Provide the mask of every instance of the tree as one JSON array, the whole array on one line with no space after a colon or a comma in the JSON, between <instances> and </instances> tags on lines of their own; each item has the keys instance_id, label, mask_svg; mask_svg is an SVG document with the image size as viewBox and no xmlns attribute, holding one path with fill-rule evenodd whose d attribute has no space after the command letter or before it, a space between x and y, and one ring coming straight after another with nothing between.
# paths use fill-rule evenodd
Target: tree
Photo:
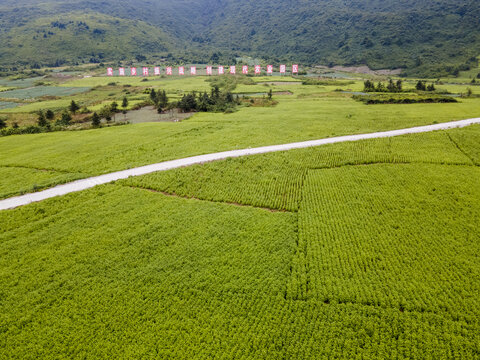
<instances>
[{"instance_id":1,"label":"tree","mask_svg":"<svg viewBox=\"0 0 480 360\"><path fill-rule=\"evenodd\" d=\"M38 116L38 118L37 122L38 126L42 127L46 127L48 124L48 123L43 112L44 111L39 111Z\"/></svg>"},{"instance_id":2,"label":"tree","mask_svg":"<svg viewBox=\"0 0 480 360\"><path fill-rule=\"evenodd\" d=\"M386 90L386 89L383 83L382 82L378 82L378 83L375 89L376 92L385 92Z\"/></svg>"},{"instance_id":3,"label":"tree","mask_svg":"<svg viewBox=\"0 0 480 360\"><path fill-rule=\"evenodd\" d=\"M7 126L6 122L4 118L0 118L0 129L6 128Z\"/></svg>"},{"instance_id":4,"label":"tree","mask_svg":"<svg viewBox=\"0 0 480 360\"><path fill-rule=\"evenodd\" d=\"M111 106L110 107L112 112L114 113L118 111L118 103L116 102L112 102Z\"/></svg>"},{"instance_id":5,"label":"tree","mask_svg":"<svg viewBox=\"0 0 480 360\"><path fill-rule=\"evenodd\" d=\"M424 91L426 90L426 86L424 81L419 80L416 85L416 89L420 91Z\"/></svg>"},{"instance_id":6,"label":"tree","mask_svg":"<svg viewBox=\"0 0 480 360\"><path fill-rule=\"evenodd\" d=\"M203 94L199 96L198 102L197 105L197 109L198 111L207 112L210 104L210 99L206 91Z\"/></svg>"},{"instance_id":7,"label":"tree","mask_svg":"<svg viewBox=\"0 0 480 360\"><path fill-rule=\"evenodd\" d=\"M45 114L46 119L51 120L53 120L55 115L53 111L49 109L48 109Z\"/></svg>"},{"instance_id":8,"label":"tree","mask_svg":"<svg viewBox=\"0 0 480 360\"><path fill-rule=\"evenodd\" d=\"M218 100L218 99L220 96L220 91L218 85L215 85L212 89L211 93L211 97L212 97L214 101Z\"/></svg>"},{"instance_id":9,"label":"tree","mask_svg":"<svg viewBox=\"0 0 480 360\"><path fill-rule=\"evenodd\" d=\"M155 104L158 102L156 90L155 92L155 89L152 89L150 92L150 97L151 101Z\"/></svg>"},{"instance_id":10,"label":"tree","mask_svg":"<svg viewBox=\"0 0 480 360\"><path fill-rule=\"evenodd\" d=\"M94 113L92 116L92 126L96 127L100 126L100 119L99 115L95 112Z\"/></svg>"},{"instance_id":11,"label":"tree","mask_svg":"<svg viewBox=\"0 0 480 360\"><path fill-rule=\"evenodd\" d=\"M426 89L428 91L432 91L432 92L436 90L434 85L433 83L429 85L428 85Z\"/></svg>"},{"instance_id":12,"label":"tree","mask_svg":"<svg viewBox=\"0 0 480 360\"><path fill-rule=\"evenodd\" d=\"M188 112L196 109L197 107L197 103L195 94L188 94L183 96L181 100L178 104L178 107L184 112Z\"/></svg>"},{"instance_id":13,"label":"tree","mask_svg":"<svg viewBox=\"0 0 480 360\"><path fill-rule=\"evenodd\" d=\"M268 93L268 99L271 100L272 100L273 93L271 88Z\"/></svg>"},{"instance_id":14,"label":"tree","mask_svg":"<svg viewBox=\"0 0 480 360\"><path fill-rule=\"evenodd\" d=\"M397 80L396 85L397 91L401 92L402 90L402 80Z\"/></svg>"},{"instance_id":15,"label":"tree","mask_svg":"<svg viewBox=\"0 0 480 360\"><path fill-rule=\"evenodd\" d=\"M474 92L470 89L472 88L467 88L467 97L471 97L473 93Z\"/></svg>"},{"instance_id":16,"label":"tree","mask_svg":"<svg viewBox=\"0 0 480 360\"><path fill-rule=\"evenodd\" d=\"M70 112L73 114L75 114L80 108L76 103L73 99L69 107Z\"/></svg>"},{"instance_id":17,"label":"tree","mask_svg":"<svg viewBox=\"0 0 480 360\"><path fill-rule=\"evenodd\" d=\"M122 108L125 109L128 107L128 102L129 104L127 97L125 96L122 101Z\"/></svg>"},{"instance_id":18,"label":"tree","mask_svg":"<svg viewBox=\"0 0 480 360\"><path fill-rule=\"evenodd\" d=\"M375 91L375 86L373 82L369 80L366 80L364 83L364 92L371 92Z\"/></svg>"},{"instance_id":19,"label":"tree","mask_svg":"<svg viewBox=\"0 0 480 360\"><path fill-rule=\"evenodd\" d=\"M233 96L231 92L227 92L225 96L225 99L226 103L233 103L234 101L234 100Z\"/></svg>"},{"instance_id":20,"label":"tree","mask_svg":"<svg viewBox=\"0 0 480 360\"><path fill-rule=\"evenodd\" d=\"M157 104L158 108L163 109L167 107L168 105L169 100L165 90L161 91L157 94Z\"/></svg>"},{"instance_id":21,"label":"tree","mask_svg":"<svg viewBox=\"0 0 480 360\"><path fill-rule=\"evenodd\" d=\"M64 113L63 111L60 121L58 123L61 125L69 125L72 119L69 113L65 111Z\"/></svg>"}]
</instances>

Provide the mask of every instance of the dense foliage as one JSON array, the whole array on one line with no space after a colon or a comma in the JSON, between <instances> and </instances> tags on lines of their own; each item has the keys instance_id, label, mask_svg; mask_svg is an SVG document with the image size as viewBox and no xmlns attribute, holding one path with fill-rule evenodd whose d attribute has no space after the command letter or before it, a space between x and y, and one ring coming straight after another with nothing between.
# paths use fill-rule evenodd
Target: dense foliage
<instances>
[{"instance_id":1,"label":"dense foliage","mask_svg":"<svg viewBox=\"0 0 480 360\"><path fill-rule=\"evenodd\" d=\"M157 60L161 58L178 62L184 61L221 63L234 61L237 56L249 55L275 62L295 61L304 64L353 65L366 64L373 68L403 68L407 74L421 74L431 76L454 75L475 65L480 49L478 21L480 17L480 4L475 1L460 1L444 0L432 2L424 1L329 0L296 2L294 6L287 0L265 0L260 3L252 0L208 0L172 1L160 0L139 2L131 0L93 2L86 0L72 2L53 0L39 4L32 0L18 1L6 0L0 6L0 27L5 30L0 34L0 63L9 66L25 64L37 67L44 64L57 65L79 62L100 62L108 60Z\"/></svg>"},{"instance_id":2,"label":"dense foliage","mask_svg":"<svg viewBox=\"0 0 480 360\"><path fill-rule=\"evenodd\" d=\"M358 101L360 101L368 105L375 104L404 104L427 103L456 103L457 101L455 97L442 95L424 94L372 94L370 95L354 95L353 98Z\"/></svg>"}]
</instances>

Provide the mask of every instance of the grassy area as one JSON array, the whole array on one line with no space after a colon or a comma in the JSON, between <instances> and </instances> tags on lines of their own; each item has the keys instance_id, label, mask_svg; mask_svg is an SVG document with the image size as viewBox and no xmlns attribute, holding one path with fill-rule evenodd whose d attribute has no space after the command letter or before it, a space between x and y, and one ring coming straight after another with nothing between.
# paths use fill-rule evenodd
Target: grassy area
<instances>
[{"instance_id":1,"label":"grassy area","mask_svg":"<svg viewBox=\"0 0 480 360\"><path fill-rule=\"evenodd\" d=\"M367 106L352 99L350 94L329 91L321 86L297 86L293 95L273 96L280 104L270 108L244 107L232 114L199 113L180 123L152 123L132 125L124 128L113 128L92 130L81 132L64 132L0 138L0 150L3 154L0 165L21 166L40 168L50 168L75 173L98 174L176 158L217 151L322 138L342 135L395 129L469 118L478 116L479 99L462 99L457 104L422 104L377 106ZM125 93L124 88L112 86L93 90L81 96L85 99L79 104L88 106L106 95L108 101L120 102ZM145 94L130 94L132 100L138 96L146 98ZM69 99L62 99L66 106Z\"/></svg>"},{"instance_id":2,"label":"grassy area","mask_svg":"<svg viewBox=\"0 0 480 360\"><path fill-rule=\"evenodd\" d=\"M118 86L122 86L127 85L145 87L158 87L169 92L186 92L208 90L210 89L209 83L205 81L208 77L196 76L195 77L189 76L176 76L166 77L152 76L148 77L138 76L134 77L130 76L120 77L113 77L99 76L72 80L61 85L63 86L70 87L89 87L104 86L115 83Z\"/></svg>"},{"instance_id":3,"label":"grassy area","mask_svg":"<svg viewBox=\"0 0 480 360\"><path fill-rule=\"evenodd\" d=\"M128 102L128 106L125 108L121 107L122 103L121 104L121 100L116 100L120 110L121 109L130 110L140 104L144 103L146 99L142 99L144 100L131 100ZM105 101L95 105L89 105L88 108L91 112L95 112L100 110L104 107L106 106L110 106L115 100L113 101Z\"/></svg>"},{"instance_id":4,"label":"grassy area","mask_svg":"<svg viewBox=\"0 0 480 360\"><path fill-rule=\"evenodd\" d=\"M16 79L15 77L7 78L0 78L0 86L10 88L28 88L34 86L34 85L37 81L41 81L44 77L37 76L36 77L24 78Z\"/></svg>"},{"instance_id":5,"label":"grassy area","mask_svg":"<svg viewBox=\"0 0 480 360\"><path fill-rule=\"evenodd\" d=\"M34 192L53 185L72 181L85 177L85 174L60 172L52 170L46 169L25 168L19 167L0 167L0 175L3 179L0 185L0 198L6 198L15 195Z\"/></svg>"},{"instance_id":6,"label":"grassy area","mask_svg":"<svg viewBox=\"0 0 480 360\"><path fill-rule=\"evenodd\" d=\"M235 159L139 177L0 213L0 292L1 356L10 358L67 357L244 358L280 359L285 358L475 358L479 351L479 282L480 266L477 256L480 238L476 226L480 217L479 159L480 125L463 129L350 143Z\"/></svg>"},{"instance_id":7,"label":"grassy area","mask_svg":"<svg viewBox=\"0 0 480 360\"><path fill-rule=\"evenodd\" d=\"M213 201L237 203L280 210L299 211L304 179L309 169L324 169L358 165L418 163L445 165L470 165L480 163L480 147L475 143L480 137L480 126L473 126L466 129L437 132L383 139L328 145L323 147L268 154L236 159L229 159L204 165L198 165L167 172L156 173L145 176L132 178L119 182L125 185L139 187L177 195L183 197L193 197Z\"/></svg>"},{"instance_id":8,"label":"grassy area","mask_svg":"<svg viewBox=\"0 0 480 360\"><path fill-rule=\"evenodd\" d=\"M0 113L8 114L25 113L30 113L37 112L41 110L51 109L52 111L66 109L69 105L71 103L71 99L60 99L43 101L39 102L27 103L19 103L16 107L12 107L0 109Z\"/></svg>"}]
</instances>

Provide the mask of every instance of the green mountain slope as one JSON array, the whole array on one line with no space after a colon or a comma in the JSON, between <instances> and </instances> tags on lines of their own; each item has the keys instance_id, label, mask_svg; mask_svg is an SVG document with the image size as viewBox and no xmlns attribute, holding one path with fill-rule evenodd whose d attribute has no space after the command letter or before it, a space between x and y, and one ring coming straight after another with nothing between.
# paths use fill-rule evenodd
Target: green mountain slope
<instances>
[{"instance_id":1,"label":"green mountain slope","mask_svg":"<svg viewBox=\"0 0 480 360\"><path fill-rule=\"evenodd\" d=\"M47 29L51 23L65 18L65 13L76 21L83 21L89 16L93 27L101 26L94 21L108 23L107 18L112 16L104 42L97 36L84 36L80 38L84 51L103 54L105 59L129 58L138 51L147 56L169 51L176 57L192 61L208 61L215 52L228 57L250 55L274 61L297 61L304 64L368 65L373 68L404 68L409 75L441 76L463 70L477 62L475 58L480 52L480 5L479 1L425 0L329 0L309 1L265 0L261 2L250 0L181 0L177 1L157 0L105 0L101 1L81 0L46 0L41 3L31 0L4 0L0 6L0 54L0 64L11 64L15 58L30 63L34 61L57 61L50 56L43 55L37 58L36 50L46 48L68 62L89 59L83 54L79 55L68 45L72 42L54 41L60 32ZM56 33L49 42L31 41L37 32L50 31ZM110 35L117 40L111 43L106 38ZM76 34L68 26L66 33ZM142 33L149 36L137 38Z\"/></svg>"},{"instance_id":2,"label":"green mountain slope","mask_svg":"<svg viewBox=\"0 0 480 360\"><path fill-rule=\"evenodd\" d=\"M16 27L6 33L0 34L1 49L0 58L1 63L28 64L40 64L57 65L82 61L87 62L99 62L105 59L130 60L143 53L154 54L166 54L172 46L173 39L158 28L140 21L128 20L96 13L92 14L70 13L59 16L43 17L29 22L22 26Z\"/></svg>"},{"instance_id":3,"label":"green mountain slope","mask_svg":"<svg viewBox=\"0 0 480 360\"><path fill-rule=\"evenodd\" d=\"M210 29L205 36L207 42L237 51L251 53L257 56L265 55L287 60L294 59L304 63L316 63L349 65L366 64L373 68L407 68L411 74L428 73L433 75L439 72L453 72L458 65L465 64L480 53L480 3L472 1L418 1L406 0L400 1L336 0L304 1L295 2L272 0L263 0L260 6L254 1L228 1L224 2L225 8L215 19L215 27Z\"/></svg>"}]
</instances>

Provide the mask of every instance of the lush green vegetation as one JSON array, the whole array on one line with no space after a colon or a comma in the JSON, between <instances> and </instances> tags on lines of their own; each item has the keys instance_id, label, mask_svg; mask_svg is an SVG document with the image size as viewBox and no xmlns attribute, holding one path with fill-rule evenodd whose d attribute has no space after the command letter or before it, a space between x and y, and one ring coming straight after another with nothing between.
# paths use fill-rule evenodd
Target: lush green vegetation
<instances>
[{"instance_id":1,"label":"lush green vegetation","mask_svg":"<svg viewBox=\"0 0 480 360\"><path fill-rule=\"evenodd\" d=\"M240 93L241 103L235 112L230 114L200 113L179 123L168 122L136 124L124 129L110 128L81 132L63 132L14 137L0 140L0 166L25 167L37 169L50 169L65 173L94 175L146 164L204 153L349 134L387 130L474 117L478 116L478 97L462 98L458 103L444 104L432 104L392 105L379 107L367 106L353 100L351 95L334 90L342 90L355 92L363 89L363 81L338 85L304 85L296 79L288 77L200 77L148 78L147 83L138 78L121 78L95 77L80 79L74 78L61 82L60 87L92 87L90 91L51 100L34 99L29 103L13 109L3 109L8 127L0 131L4 133L35 133L64 128L62 124L63 113L68 110L73 99L80 108L76 114L71 114L70 129L90 128L93 112L104 118L112 116L111 105L117 103L117 111L130 110L151 101L150 90L166 94L170 104L181 100L183 95L195 90L200 94L206 91L210 94L213 86L221 86L221 92L231 91L234 98ZM55 119L48 120L50 127L39 128L37 112L53 110ZM31 181L18 187L18 191L48 186L46 181ZM438 91L462 91L463 86L438 84ZM415 88L415 82L404 81L404 89ZM276 107L265 107L272 103L267 98L271 91ZM112 124L123 121L124 115L118 114ZM127 107L123 107L123 98L127 98ZM242 98L242 94L249 94L251 99ZM19 123L19 129L14 128L15 123ZM56 177L52 184L58 183Z\"/></svg>"},{"instance_id":2,"label":"lush green vegetation","mask_svg":"<svg viewBox=\"0 0 480 360\"><path fill-rule=\"evenodd\" d=\"M0 93L0 98L19 99L28 99L44 97L53 96L66 96L75 94L83 92L90 90L90 88L74 87L66 87L44 86L37 86L35 87L5 91Z\"/></svg>"},{"instance_id":3,"label":"lush green vegetation","mask_svg":"<svg viewBox=\"0 0 480 360\"><path fill-rule=\"evenodd\" d=\"M0 356L7 358L69 357L256 358L276 359L283 358L476 358L480 354L478 258L480 240L476 225L480 216L480 189L478 185L480 154L480 125L463 129L351 143L234 159L140 177L0 213L0 327ZM38 162L56 149L31 141L29 154L43 147ZM134 126L77 133L87 139L89 134L135 130Z\"/></svg>"},{"instance_id":4,"label":"lush green vegetation","mask_svg":"<svg viewBox=\"0 0 480 360\"><path fill-rule=\"evenodd\" d=\"M405 74L435 77L462 74L478 67L476 57L480 52L480 40L477 20L480 16L480 5L476 2L458 2L443 0L432 3L413 0L402 1L330 0L298 2L293 8L290 1L264 0L260 6L254 0L212 2L207 0L185 1L172 1L161 0L137 2L132 0L108 0L100 3L83 0L78 0L73 3L62 0L49 0L41 3L31 0L16 1L6 0L0 4L0 25L3 30L0 36L0 62L6 71L24 66L36 68L45 65L96 63L108 61L148 61L152 63L163 60L172 62L231 63L248 55L277 64L281 62L299 62L303 64L346 65L366 64L373 68L403 68Z\"/></svg>"},{"instance_id":5,"label":"lush green vegetation","mask_svg":"<svg viewBox=\"0 0 480 360\"><path fill-rule=\"evenodd\" d=\"M51 14L46 17L41 16L24 23L16 23L9 31L0 33L0 42L2 46L0 61L3 65L30 65L37 68L41 66L60 66L64 64L97 63L107 60L133 59L144 52L151 54L167 54L167 48L174 42L160 29L140 21L136 21L95 13L86 14L80 12L59 15ZM4 11L2 17L7 16Z\"/></svg>"},{"instance_id":6,"label":"lush green vegetation","mask_svg":"<svg viewBox=\"0 0 480 360\"><path fill-rule=\"evenodd\" d=\"M309 169L332 168L368 164L393 164L416 163L452 165L470 165L474 162L478 164L480 157L476 140L480 135L480 127L476 126L466 129L405 136L397 138L376 140L330 145L317 149L296 150L284 153L268 154L239 159L229 159L206 165L189 167L169 172L157 173L146 176L128 179L123 182L125 184L178 195L182 197L194 197L214 201L223 201L281 210L298 211L302 196L301 191L305 177ZM462 147L459 152L460 142Z\"/></svg>"},{"instance_id":7,"label":"lush green vegetation","mask_svg":"<svg viewBox=\"0 0 480 360\"><path fill-rule=\"evenodd\" d=\"M375 104L405 104L428 103L454 103L458 102L456 98L450 96L431 94L414 94L410 93L408 94L402 93L404 94L385 94L363 95L354 95L353 99L360 101L368 105Z\"/></svg>"}]
</instances>

